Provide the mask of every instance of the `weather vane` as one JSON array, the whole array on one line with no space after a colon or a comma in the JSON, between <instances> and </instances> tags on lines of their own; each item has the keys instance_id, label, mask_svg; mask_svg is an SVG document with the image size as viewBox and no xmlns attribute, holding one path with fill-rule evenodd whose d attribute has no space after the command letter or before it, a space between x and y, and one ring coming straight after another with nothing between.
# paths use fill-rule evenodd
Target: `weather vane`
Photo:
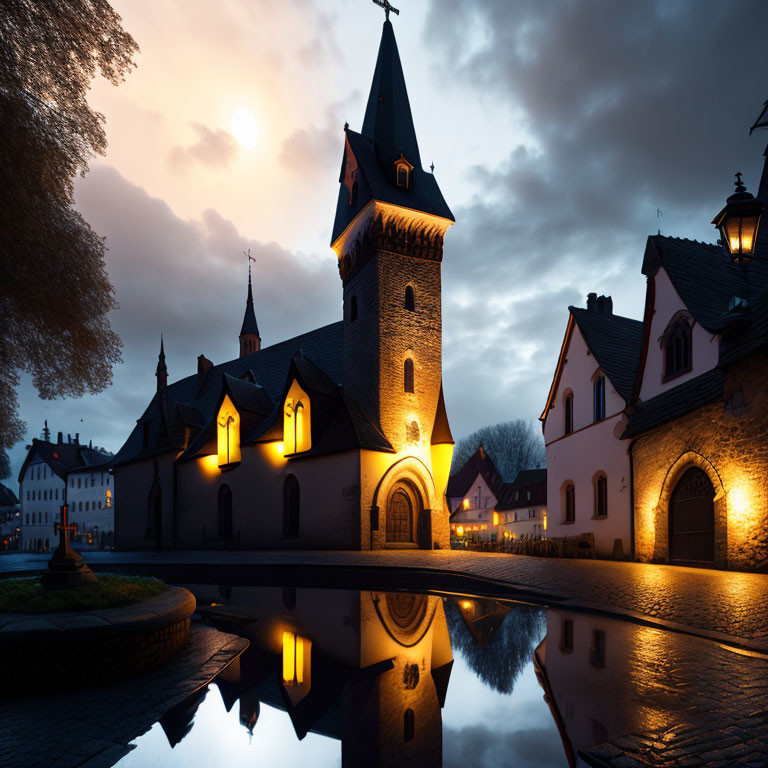
<instances>
[{"instance_id":1,"label":"weather vane","mask_svg":"<svg viewBox=\"0 0 768 768\"><path fill-rule=\"evenodd\" d=\"M249 281L250 283L251 271L251 266L250 262L254 262L255 264L255 258L251 256L251 250L250 247L247 251L243 251L243 254L247 256L248 261L249 277Z\"/></svg>"},{"instance_id":2,"label":"weather vane","mask_svg":"<svg viewBox=\"0 0 768 768\"><path fill-rule=\"evenodd\" d=\"M399 9L394 7L386 0L371 0L376 4L384 9L385 11L386 20L389 21L389 15L390 11L399 16Z\"/></svg>"}]
</instances>

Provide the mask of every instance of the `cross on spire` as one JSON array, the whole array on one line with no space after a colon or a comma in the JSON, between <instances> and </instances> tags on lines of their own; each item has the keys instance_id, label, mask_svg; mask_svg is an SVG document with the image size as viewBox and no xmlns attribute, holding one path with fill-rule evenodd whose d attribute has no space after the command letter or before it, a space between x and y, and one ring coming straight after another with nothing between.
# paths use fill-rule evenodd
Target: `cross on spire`
<instances>
[{"instance_id":1,"label":"cross on spire","mask_svg":"<svg viewBox=\"0 0 768 768\"><path fill-rule=\"evenodd\" d=\"M390 10L397 15L399 15L400 11L389 3L388 0L371 0L376 4L384 9L385 13L385 20L388 22Z\"/></svg>"}]
</instances>

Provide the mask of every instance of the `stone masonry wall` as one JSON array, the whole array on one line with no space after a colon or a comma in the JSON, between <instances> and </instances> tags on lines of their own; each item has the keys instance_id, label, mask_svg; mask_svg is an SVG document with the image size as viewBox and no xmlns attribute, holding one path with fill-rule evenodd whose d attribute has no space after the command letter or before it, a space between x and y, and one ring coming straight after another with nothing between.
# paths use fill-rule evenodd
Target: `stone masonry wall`
<instances>
[{"instance_id":1,"label":"stone masonry wall","mask_svg":"<svg viewBox=\"0 0 768 768\"><path fill-rule=\"evenodd\" d=\"M689 466L698 466L707 473L715 489L715 567L768 572L768 385L768 357L760 352L741 362L728 371L723 401L707 406L639 437L633 448L635 537L635 550L638 561L668 562L668 523L669 501L676 483Z\"/></svg>"}]
</instances>

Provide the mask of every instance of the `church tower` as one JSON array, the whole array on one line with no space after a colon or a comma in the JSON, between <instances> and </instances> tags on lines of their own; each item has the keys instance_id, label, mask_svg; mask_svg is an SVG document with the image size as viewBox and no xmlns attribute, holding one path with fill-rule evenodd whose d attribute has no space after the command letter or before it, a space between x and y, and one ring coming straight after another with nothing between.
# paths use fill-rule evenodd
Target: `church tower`
<instances>
[{"instance_id":1,"label":"church tower","mask_svg":"<svg viewBox=\"0 0 768 768\"><path fill-rule=\"evenodd\" d=\"M239 358L260 350L261 340L255 315L252 288L250 263L249 262L248 286L246 307L242 326L239 337Z\"/></svg>"},{"instance_id":2,"label":"church tower","mask_svg":"<svg viewBox=\"0 0 768 768\"><path fill-rule=\"evenodd\" d=\"M423 170L402 68L391 21L385 20L374 76L360 134L346 126L339 192L331 245L336 253L343 286L344 322L344 390L379 426L397 453L419 446L428 449L441 393L441 264L444 233L455 220L432 173Z\"/></svg>"}]
</instances>

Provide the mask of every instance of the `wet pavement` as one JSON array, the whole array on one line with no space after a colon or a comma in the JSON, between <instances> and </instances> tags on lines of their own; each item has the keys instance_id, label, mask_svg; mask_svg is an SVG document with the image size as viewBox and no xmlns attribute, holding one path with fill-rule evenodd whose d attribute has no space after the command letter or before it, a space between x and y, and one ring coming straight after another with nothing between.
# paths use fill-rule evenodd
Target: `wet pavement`
<instances>
[{"instance_id":1,"label":"wet pavement","mask_svg":"<svg viewBox=\"0 0 768 768\"><path fill-rule=\"evenodd\" d=\"M659 627L691 632L753 649L768 651L768 575L636 563L589 560L563 560L478 552L444 551L429 552L142 552L88 553L88 560L93 566L154 565L232 567L241 571L250 567L295 568L299 567L392 569L479 578L515 591L525 590L527 599L545 604L550 600L559 601L571 608L605 613L614 617L645 621ZM44 568L47 556L19 553L0 556L0 573Z\"/></svg>"}]
</instances>

